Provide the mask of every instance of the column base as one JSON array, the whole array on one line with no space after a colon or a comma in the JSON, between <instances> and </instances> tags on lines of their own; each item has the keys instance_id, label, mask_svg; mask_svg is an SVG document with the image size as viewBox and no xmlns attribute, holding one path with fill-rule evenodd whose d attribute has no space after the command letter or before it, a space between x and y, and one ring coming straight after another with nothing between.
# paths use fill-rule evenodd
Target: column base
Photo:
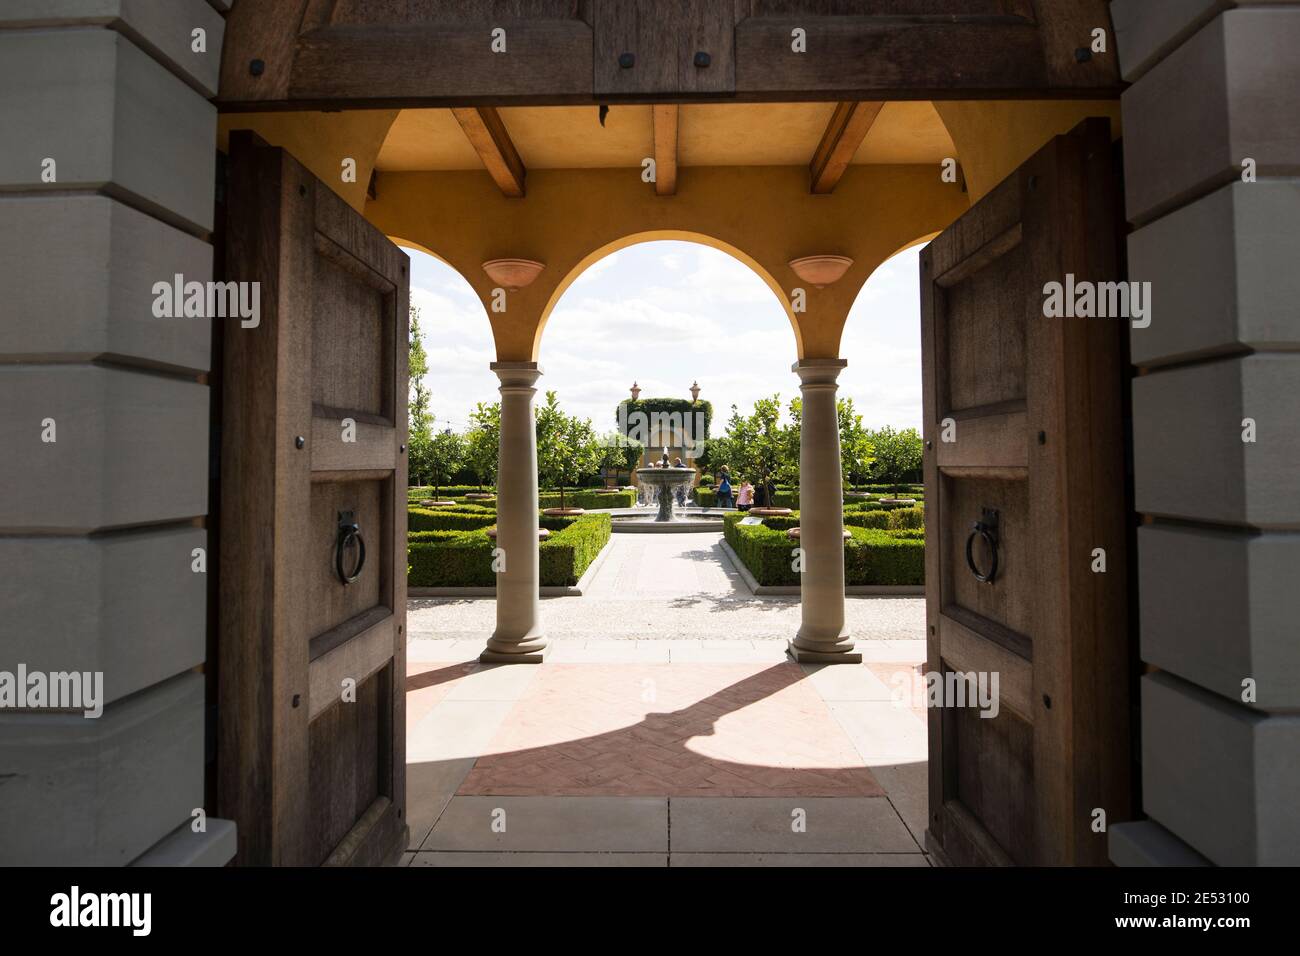
<instances>
[{"instance_id":1,"label":"column base","mask_svg":"<svg viewBox=\"0 0 1300 956\"><path fill-rule=\"evenodd\" d=\"M478 660L483 663L511 663L534 664L541 663L550 649L550 644L544 636L534 635L521 640L502 640L494 636L489 638L484 649L480 654Z\"/></svg>"},{"instance_id":2,"label":"column base","mask_svg":"<svg viewBox=\"0 0 1300 956\"><path fill-rule=\"evenodd\" d=\"M519 653L508 653L486 649L479 655L478 660L482 663L515 664L541 664L550 649L549 645L538 650Z\"/></svg>"},{"instance_id":3,"label":"column base","mask_svg":"<svg viewBox=\"0 0 1300 956\"><path fill-rule=\"evenodd\" d=\"M799 644L799 637L788 641L787 652L792 659L799 663L840 664L857 664L862 662L862 654L856 650L851 642L844 645L827 644L810 648Z\"/></svg>"}]
</instances>

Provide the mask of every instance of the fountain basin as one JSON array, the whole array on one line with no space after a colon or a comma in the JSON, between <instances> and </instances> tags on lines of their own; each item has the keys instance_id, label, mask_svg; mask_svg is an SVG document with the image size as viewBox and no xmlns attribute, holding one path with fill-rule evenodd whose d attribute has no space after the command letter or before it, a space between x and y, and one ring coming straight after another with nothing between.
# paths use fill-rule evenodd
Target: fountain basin
<instances>
[{"instance_id":1,"label":"fountain basin","mask_svg":"<svg viewBox=\"0 0 1300 956\"><path fill-rule=\"evenodd\" d=\"M638 480L645 487L655 489L658 506L658 511L653 521L666 523L674 521L673 508L674 500L678 491L688 489L696 476L696 469L685 467L662 466L635 469Z\"/></svg>"}]
</instances>

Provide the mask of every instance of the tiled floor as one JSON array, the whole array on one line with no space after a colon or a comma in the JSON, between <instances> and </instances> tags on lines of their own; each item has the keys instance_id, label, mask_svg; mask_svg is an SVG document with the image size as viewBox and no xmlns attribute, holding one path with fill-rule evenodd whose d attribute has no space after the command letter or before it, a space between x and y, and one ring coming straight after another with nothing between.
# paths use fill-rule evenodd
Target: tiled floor
<instances>
[{"instance_id":1,"label":"tiled floor","mask_svg":"<svg viewBox=\"0 0 1300 956\"><path fill-rule=\"evenodd\" d=\"M718 533L676 535L617 535L583 596L542 602L552 647L542 665L481 665L475 660L495 621L492 600L414 600L409 608L407 717L409 864L421 866L571 865L575 866L828 865L929 865L921 849L926 818L926 734L922 702L912 699L918 665L925 657L923 600L857 597L848 601L849 625L865 664L805 667L791 662L784 649L800 618L797 599L754 597L720 548Z\"/></svg>"},{"instance_id":2,"label":"tiled floor","mask_svg":"<svg viewBox=\"0 0 1300 956\"><path fill-rule=\"evenodd\" d=\"M413 641L408 646L408 814L412 835L408 864L424 865L926 865L920 842L925 822L925 726L898 688L908 686L923 642L878 642L867 665L806 666L785 661L759 642L730 642L731 661L715 646L713 661L699 658L707 648L700 642L674 663L676 647L638 647L678 642L574 642L559 663L536 665L480 665L455 641ZM626 650L616 661L610 644ZM893 688L885 679L902 674Z\"/></svg>"}]
</instances>

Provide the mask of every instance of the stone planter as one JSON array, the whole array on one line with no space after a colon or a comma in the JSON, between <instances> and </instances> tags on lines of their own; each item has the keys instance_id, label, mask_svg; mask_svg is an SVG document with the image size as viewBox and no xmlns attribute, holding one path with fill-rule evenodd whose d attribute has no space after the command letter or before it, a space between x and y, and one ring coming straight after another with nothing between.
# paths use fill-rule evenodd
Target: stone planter
<instances>
[{"instance_id":1,"label":"stone planter","mask_svg":"<svg viewBox=\"0 0 1300 956\"><path fill-rule=\"evenodd\" d=\"M570 516L576 516L585 514L585 509L581 508L571 507L569 508L549 508L543 509L542 513L547 516L554 517L559 516L563 517Z\"/></svg>"},{"instance_id":2,"label":"stone planter","mask_svg":"<svg viewBox=\"0 0 1300 956\"><path fill-rule=\"evenodd\" d=\"M909 498L880 498L879 502L883 504L907 506L915 506L917 503L917 499Z\"/></svg>"},{"instance_id":3,"label":"stone planter","mask_svg":"<svg viewBox=\"0 0 1300 956\"><path fill-rule=\"evenodd\" d=\"M750 515L764 517L788 516L792 514L792 509L788 508L774 507L752 507L748 513Z\"/></svg>"},{"instance_id":4,"label":"stone planter","mask_svg":"<svg viewBox=\"0 0 1300 956\"><path fill-rule=\"evenodd\" d=\"M483 492L471 492L463 496L467 499L478 500L495 500L495 494Z\"/></svg>"},{"instance_id":5,"label":"stone planter","mask_svg":"<svg viewBox=\"0 0 1300 956\"><path fill-rule=\"evenodd\" d=\"M786 534L788 538L795 540L800 539L800 528L796 526L787 530ZM851 533L846 527L843 531L843 537L846 541L851 537Z\"/></svg>"},{"instance_id":6,"label":"stone planter","mask_svg":"<svg viewBox=\"0 0 1300 956\"><path fill-rule=\"evenodd\" d=\"M449 500L437 500L427 499L420 502L419 506L423 508L438 508L455 506L456 502Z\"/></svg>"},{"instance_id":7,"label":"stone planter","mask_svg":"<svg viewBox=\"0 0 1300 956\"><path fill-rule=\"evenodd\" d=\"M539 540L546 540L551 534L550 530L545 528L539 528ZM490 526L486 532L488 537L493 540L496 540L497 536L497 531L496 526Z\"/></svg>"}]
</instances>

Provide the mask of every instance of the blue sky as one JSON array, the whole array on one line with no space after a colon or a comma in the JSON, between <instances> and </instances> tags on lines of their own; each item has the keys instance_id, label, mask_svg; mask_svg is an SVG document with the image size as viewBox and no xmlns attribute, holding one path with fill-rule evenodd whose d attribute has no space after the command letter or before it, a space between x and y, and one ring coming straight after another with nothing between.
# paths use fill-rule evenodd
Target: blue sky
<instances>
[{"instance_id":1,"label":"blue sky","mask_svg":"<svg viewBox=\"0 0 1300 956\"><path fill-rule=\"evenodd\" d=\"M733 403L745 410L756 398L780 392L784 403L797 394L798 379L789 369L796 355L791 325L771 290L745 265L716 249L688 242L658 241L625 248L592 265L564 294L543 332L539 361L545 372L538 389L556 389L566 410L592 419L599 432L613 428L614 409L636 379L644 396L688 396L692 380L700 383L700 397L714 402L715 416L724 422ZM840 378L840 394L852 397L868 426L921 427L918 247L901 253L880 267L860 292L846 327L840 353L849 363ZM497 400L497 379L488 366L494 356L487 315L468 284L451 268L422 252L406 249L412 260L411 302L419 307L430 371L426 379L438 424L463 429L474 402Z\"/></svg>"}]
</instances>

